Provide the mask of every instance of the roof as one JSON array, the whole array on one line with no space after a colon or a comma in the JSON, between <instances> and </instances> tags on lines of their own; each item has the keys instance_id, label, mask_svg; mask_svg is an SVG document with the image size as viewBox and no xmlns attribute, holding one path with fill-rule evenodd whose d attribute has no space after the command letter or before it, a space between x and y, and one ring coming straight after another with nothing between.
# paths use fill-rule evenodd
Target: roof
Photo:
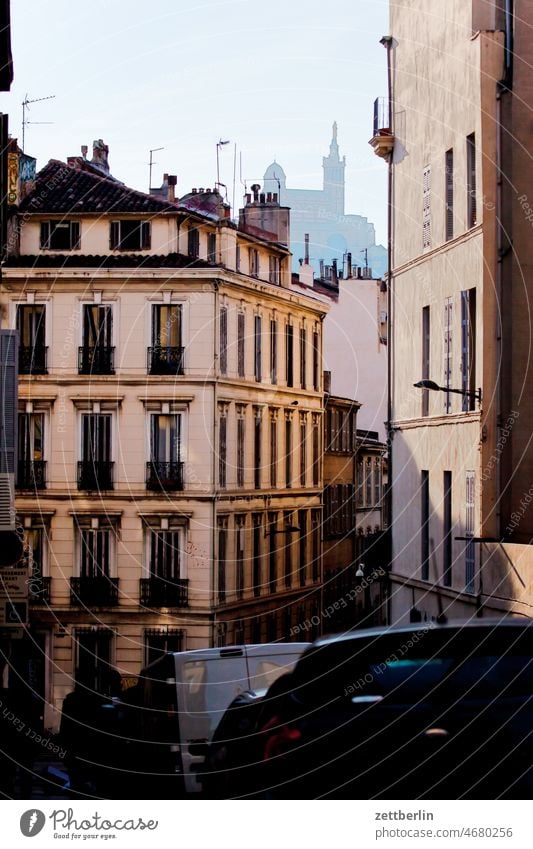
<instances>
[{"instance_id":1,"label":"roof","mask_svg":"<svg viewBox=\"0 0 533 849\"><path fill-rule=\"evenodd\" d=\"M19 209L21 213L42 213L78 214L93 213L105 214L178 212L177 205L127 187L112 178L80 170L57 160L50 160L46 166L37 174L35 188L21 203Z\"/></svg>"}]
</instances>

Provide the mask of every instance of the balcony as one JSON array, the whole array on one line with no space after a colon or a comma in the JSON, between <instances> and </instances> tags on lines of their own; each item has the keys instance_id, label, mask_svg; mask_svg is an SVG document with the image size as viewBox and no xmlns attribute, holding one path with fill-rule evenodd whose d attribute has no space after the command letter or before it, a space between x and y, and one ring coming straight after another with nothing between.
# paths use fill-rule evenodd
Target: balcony
<instances>
[{"instance_id":1,"label":"balcony","mask_svg":"<svg viewBox=\"0 0 533 849\"><path fill-rule=\"evenodd\" d=\"M375 100L374 105L373 135L369 143L378 157L387 158L393 151L395 140L390 124L390 104L387 98L380 97Z\"/></svg>"},{"instance_id":2,"label":"balcony","mask_svg":"<svg viewBox=\"0 0 533 849\"><path fill-rule=\"evenodd\" d=\"M78 349L78 374L105 375L111 375L115 373L114 362L114 356L115 348L107 346L98 346L94 347L88 346L83 346Z\"/></svg>"},{"instance_id":3,"label":"balcony","mask_svg":"<svg viewBox=\"0 0 533 849\"><path fill-rule=\"evenodd\" d=\"M40 605L49 604L51 596L51 577L33 576L28 580L28 598L29 604Z\"/></svg>"},{"instance_id":4,"label":"balcony","mask_svg":"<svg viewBox=\"0 0 533 849\"><path fill-rule=\"evenodd\" d=\"M28 374L35 375L48 373L47 368L47 354L48 348L45 346L21 346L19 348L19 374Z\"/></svg>"},{"instance_id":5,"label":"balcony","mask_svg":"<svg viewBox=\"0 0 533 849\"><path fill-rule=\"evenodd\" d=\"M147 367L149 375L182 375L184 372L183 364L184 356L184 347L171 347L158 346L147 348Z\"/></svg>"},{"instance_id":6,"label":"balcony","mask_svg":"<svg viewBox=\"0 0 533 849\"><path fill-rule=\"evenodd\" d=\"M156 577L152 577L140 580L140 602L142 606L151 607L188 607L188 579L168 580Z\"/></svg>"},{"instance_id":7,"label":"balcony","mask_svg":"<svg viewBox=\"0 0 533 849\"><path fill-rule=\"evenodd\" d=\"M72 606L101 607L109 607L118 605L118 594L119 578L112 578L102 574L94 577L78 577L70 579L70 601Z\"/></svg>"},{"instance_id":8,"label":"balcony","mask_svg":"<svg viewBox=\"0 0 533 849\"><path fill-rule=\"evenodd\" d=\"M146 488L153 491L178 491L183 489L183 480L184 462L171 462L151 461L146 464Z\"/></svg>"},{"instance_id":9,"label":"balcony","mask_svg":"<svg viewBox=\"0 0 533 849\"><path fill-rule=\"evenodd\" d=\"M78 462L77 482L79 490L97 490L113 490L113 472L114 462L104 461L85 460Z\"/></svg>"},{"instance_id":10,"label":"balcony","mask_svg":"<svg viewBox=\"0 0 533 849\"><path fill-rule=\"evenodd\" d=\"M33 461L22 460L17 465L17 471L16 486L18 489L33 490L46 489L46 461Z\"/></svg>"}]
</instances>

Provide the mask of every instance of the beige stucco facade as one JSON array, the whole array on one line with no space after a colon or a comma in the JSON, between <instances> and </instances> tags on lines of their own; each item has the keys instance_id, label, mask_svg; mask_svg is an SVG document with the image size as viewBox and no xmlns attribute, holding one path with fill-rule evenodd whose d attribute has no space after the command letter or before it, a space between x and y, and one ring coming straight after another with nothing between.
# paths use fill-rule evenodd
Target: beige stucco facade
<instances>
[{"instance_id":1,"label":"beige stucco facade","mask_svg":"<svg viewBox=\"0 0 533 849\"><path fill-rule=\"evenodd\" d=\"M288 249L271 236L244 232L228 222L192 215L199 237L198 260L207 259L207 237L215 238L217 255L208 263L161 267L167 253L187 257L188 218L182 211L150 215L151 247L137 253L152 258L150 266L108 267L110 218L127 219L127 215L78 216L80 247L55 257L42 246L41 221L66 218L44 212L21 215L18 254L3 272L2 287L3 326L20 327L24 316L42 315L47 368L26 367L19 376L19 410L28 433L23 479L18 482L16 509L28 540L34 532L35 556L28 555L38 590L30 604L30 636L34 635L46 727L57 729L63 697L73 689L85 637L105 633L104 663L116 668L124 679L133 679L150 657L151 643L183 649L290 638L291 628L319 607L321 578L322 322L328 308L314 299L288 290ZM104 309L108 347L113 349L113 365L99 373L80 374L81 351L87 346L87 312ZM173 334L172 321L179 321L179 367L170 375L150 372L154 346L154 315L166 308L168 339ZM103 593L84 598L82 569L106 578ZM83 484L83 473L94 474L94 456L105 468L108 483ZM154 574L161 556L173 575ZM162 453L154 462L154 427ZM170 582L170 596L152 591ZM164 541L169 550L163 556L156 540ZM39 469L39 482L26 477ZM94 442L88 461L87 440Z\"/></svg>"},{"instance_id":2,"label":"beige stucco facade","mask_svg":"<svg viewBox=\"0 0 533 849\"><path fill-rule=\"evenodd\" d=\"M392 515L391 621L509 611L529 615L531 555L530 545L516 546L514 540L529 544L529 501L521 512L518 536L509 535L509 517L528 491L532 468L526 434L530 435L528 399L524 391L530 372L526 351L530 334L524 324L528 300L531 242L517 210L516 188L530 196L530 168L525 168L526 118L531 108L530 85L522 68L530 47L523 32L532 4L515 2L515 78L506 69L506 33L503 19L493 4L452 0L437 11L429 0L403 0L391 7L391 39L387 46L390 69L392 113L391 202L391 273L390 280ZM413 388L422 379L472 395ZM507 176L498 184L499 167Z\"/></svg>"}]
</instances>

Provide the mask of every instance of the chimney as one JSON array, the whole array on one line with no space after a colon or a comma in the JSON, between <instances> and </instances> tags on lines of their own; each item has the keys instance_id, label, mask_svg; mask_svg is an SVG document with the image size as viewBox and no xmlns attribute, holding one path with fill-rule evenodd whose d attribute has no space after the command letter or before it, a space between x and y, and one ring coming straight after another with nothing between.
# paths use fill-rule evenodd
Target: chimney
<instances>
[{"instance_id":1,"label":"chimney","mask_svg":"<svg viewBox=\"0 0 533 849\"><path fill-rule=\"evenodd\" d=\"M175 191L177 183L177 175L168 175L168 200L173 203L175 202Z\"/></svg>"},{"instance_id":2,"label":"chimney","mask_svg":"<svg viewBox=\"0 0 533 849\"><path fill-rule=\"evenodd\" d=\"M347 275L346 273L347 278L351 278L352 276L352 256L351 252L348 252L347 255Z\"/></svg>"},{"instance_id":3,"label":"chimney","mask_svg":"<svg viewBox=\"0 0 533 849\"><path fill-rule=\"evenodd\" d=\"M322 258L319 262L320 268L320 278L323 279L324 279L324 261Z\"/></svg>"},{"instance_id":4,"label":"chimney","mask_svg":"<svg viewBox=\"0 0 533 849\"><path fill-rule=\"evenodd\" d=\"M337 259L333 259L332 262L332 279L335 286L338 286L338 276L337 263Z\"/></svg>"},{"instance_id":5,"label":"chimney","mask_svg":"<svg viewBox=\"0 0 533 849\"><path fill-rule=\"evenodd\" d=\"M108 160L109 147L101 139L93 141L93 154L91 163L101 169L104 173L109 174L110 170Z\"/></svg>"},{"instance_id":6,"label":"chimney","mask_svg":"<svg viewBox=\"0 0 533 849\"><path fill-rule=\"evenodd\" d=\"M305 245L305 264L308 265L309 263L309 234L305 233L304 237Z\"/></svg>"},{"instance_id":7,"label":"chimney","mask_svg":"<svg viewBox=\"0 0 533 849\"><path fill-rule=\"evenodd\" d=\"M265 192L260 192L261 186L255 182L251 187L253 195L253 203L250 194L246 194L246 206L239 211L239 228L244 231L271 241L280 243L288 247L290 239L289 231L290 229L289 208L281 206L273 201L267 202Z\"/></svg>"},{"instance_id":8,"label":"chimney","mask_svg":"<svg viewBox=\"0 0 533 849\"><path fill-rule=\"evenodd\" d=\"M88 146L86 145L82 145L81 148L81 153L84 160L88 159L87 158L88 150Z\"/></svg>"}]
</instances>

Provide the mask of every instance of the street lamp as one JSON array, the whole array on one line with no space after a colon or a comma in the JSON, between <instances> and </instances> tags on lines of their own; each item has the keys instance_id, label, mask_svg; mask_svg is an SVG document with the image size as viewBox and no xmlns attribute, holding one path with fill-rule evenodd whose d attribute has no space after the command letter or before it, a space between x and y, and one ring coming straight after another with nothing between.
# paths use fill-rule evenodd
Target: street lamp
<instances>
[{"instance_id":1,"label":"street lamp","mask_svg":"<svg viewBox=\"0 0 533 849\"><path fill-rule=\"evenodd\" d=\"M429 379L423 379L412 385L416 388L458 394L464 397L474 398L481 405L482 390L480 388L475 391L451 388L446 386L441 386Z\"/></svg>"}]
</instances>

